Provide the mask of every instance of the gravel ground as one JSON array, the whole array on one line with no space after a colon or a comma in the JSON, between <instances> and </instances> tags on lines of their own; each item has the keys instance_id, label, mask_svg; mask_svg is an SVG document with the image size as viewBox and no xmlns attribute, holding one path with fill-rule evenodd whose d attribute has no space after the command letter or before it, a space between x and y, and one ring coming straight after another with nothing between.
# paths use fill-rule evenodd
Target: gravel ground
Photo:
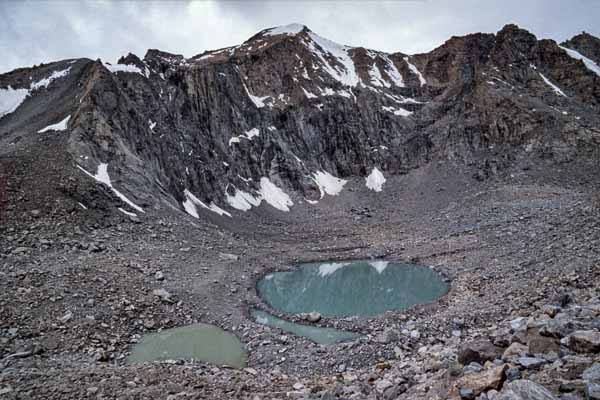
<instances>
[{"instance_id":1,"label":"gravel ground","mask_svg":"<svg viewBox=\"0 0 600 400\"><path fill-rule=\"evenodd\" d=\"M0 232L0 398L45 398L68 399L91 398L402 398L445 398L437 388L452 382L451 371L462 346L475 338L487 337L518 316L527 316L569 294L575 301L592 301L600 283L600 198L598 194L600 175L574 163L559 166L540 163L537 167L515 170L480 183L469 171L431 166L389 179L381 193L366 192L363 180L351 181L339 197L327 197L317 205L296 204L288 214L262 207L255 213L234 213L232 220L205 214L199 221L169 210L153 210L135 220L115 212L62 206L49 213L47 200L36 204L38 197L22 198L26 188L8 191L8 202ZM255 323L248 315L253 306L271 311L256 295L255 282L270 271L291 269L299 261L372 258L409 261L434 267L452 280L450 293L435 303L370 318L321 319L317 325L343 328L362 333L361 339L326 347ZM143 334L196 322L213 323L235 333L250 351L248 369L237 370L184 361L127 366L126 355ZM557 393L559 388L543 382L544 373L533 377ZM152 291L163 288L171 295L161 299Z\"/></svg>"}]
</instances>

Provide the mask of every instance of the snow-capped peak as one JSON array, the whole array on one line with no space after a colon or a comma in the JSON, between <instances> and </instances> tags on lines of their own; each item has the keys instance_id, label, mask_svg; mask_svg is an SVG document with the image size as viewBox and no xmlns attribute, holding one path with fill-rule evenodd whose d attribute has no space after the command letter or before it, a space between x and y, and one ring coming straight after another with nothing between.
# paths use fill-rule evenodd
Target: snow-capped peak
<instances>
[{"instance_id":1,"label":"snow-capped peak","mask_svg":"<svg viewBox=\"0 0 600 400\"><path fill-rule=\"evenodd\" d=\"M292 36L297 34L308 28L304 25L296 23L292 23L292 24L276 27L268 29L263 34L269 36L282 35L288 35Z\"/></svg>"}]
</instances>

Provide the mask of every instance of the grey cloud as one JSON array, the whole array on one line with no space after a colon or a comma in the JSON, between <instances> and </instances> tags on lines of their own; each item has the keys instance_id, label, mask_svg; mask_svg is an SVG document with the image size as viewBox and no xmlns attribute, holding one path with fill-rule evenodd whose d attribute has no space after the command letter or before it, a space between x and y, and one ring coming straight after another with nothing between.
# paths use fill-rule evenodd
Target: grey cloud
<instances>
[{"instance_id":1,"label":"grey cloud","mask_svg":"<svg viewBox=\"0 0 600 400\"><path fill-rule=\"evenodd\" d=\"M112 62L129 51L142 56L148 48L156 48L189 56L211 49L239 44L261 29L296 22L306 24L314 31L337 42L388 51L401 51L407 53L425 52L440 45L451 36L481 31L494 33L507 23L514 22L539 36L562 41L584 30L600 37L600 2L593 0L515 0L493 1L469 0L437 1L321 1L277 1L111 2L81 2L56 0L45 2L18 2L4 1L0 5L0 73L16 68L60 59L80 57L99 58Z\"/></svg>"}]
</instances>

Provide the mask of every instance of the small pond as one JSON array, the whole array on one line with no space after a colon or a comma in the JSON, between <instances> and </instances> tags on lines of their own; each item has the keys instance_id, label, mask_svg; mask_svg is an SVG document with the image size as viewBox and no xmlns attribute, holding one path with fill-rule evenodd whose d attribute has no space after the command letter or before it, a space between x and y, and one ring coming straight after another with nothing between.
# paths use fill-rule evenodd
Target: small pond
<instances>
[{"instance_id":1,"label":"small pond","mask_svg":"<svg viewBox=\"0 0 600 400\"><path fill-rule=\"evenodd\" d=\"M354 339L360 336L357 333L330 328L325 328L299 324L288 321L274 316L260 310L253 310L252 313L257 323L277 328L295 335L305 337L314 342L320 344L327 345L335 343Z\"/></svg>"},{"instance_id":2,"label":"small pond","mask_svg":"<svg viewBox=\"0 0 600 400\"><path fill-rule=\"evenodd\" d=\"M227 365L232 367L241 368L245 366L247 361L247 352L242 342L233 334L225 331L217 326L206 324L195 324L187 326L165 330L161 332L145 335L139 343L135 345L128 359L129 363L136 363L175 359L198 360L217 365Z\"/></svg>"},{"instance_id":3,"label":"small pond","mask_svg":"<svg viewBox=\"0 0 600 400\"><path fill-rule=\"evenodd\" d=\"M293 271L271 273L259 281L257 289L260 297L275 309L291 314L295 314L316 311L325 317L340 316L374 316L389 310L402 310L414 305L434 301L448 292L449 286L444 277L427 267L410 264L377 260L379 261L360 261L315 263L303 264Z\"/></svg>"}]
</instances>

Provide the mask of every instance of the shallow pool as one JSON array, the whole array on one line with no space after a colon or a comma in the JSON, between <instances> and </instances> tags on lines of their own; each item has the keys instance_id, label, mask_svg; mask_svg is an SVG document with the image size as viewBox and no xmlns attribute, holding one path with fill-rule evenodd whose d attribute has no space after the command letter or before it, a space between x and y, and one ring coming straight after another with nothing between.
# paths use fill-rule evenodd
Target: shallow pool
<instances>
[{"instance_id":1,"label":"shallow pool","mask_svg":"<svg viewBox=\"0 0 600 400\"><path fill-rule=\"evenodd\" d=\"M350 261L344 262L312 263L300 265L298 269L287 272L277 272L267 275L258 282L258 292L260 297L275 309L291 314L316 311L325 316L374 316L389 310L402 310L414 305L433 301L447 293L449 286L441 275L429 268L417 265L385 261Z\"/></svg>"},{"instance_id":2,"label":"shallow pool","mask_svg":"<svg viewBox=\"0 0 600 400\"><path fill-rule=\"evenodd\" d=\"M279 318L260 310L253 310L252 313L256 321L261 324L272 327L278 328L289 333L299 336L305 337L314 342L320 344L327 345L335 343L354 339L360 336L359 334L353 332L324 327L318 327L300 324L292 322Z\"/></svg>"},{"instance_id":3,"label":"shallow pool","mask_svg":"<svg viewBox=\"0 0 600 400\"><path fill-rule=\"evenodd\" d=\"M164 330L161 332L145 335L139 343L135 345L129 357L128 361L132 363L147 362L159 360L181 359L202 361L217 365L226 365L238 368L245 367L247 360L247 352L242 342L234 335L216 326L207 324L195 324L188 326Z\"/></svg>"}]
</instances>

